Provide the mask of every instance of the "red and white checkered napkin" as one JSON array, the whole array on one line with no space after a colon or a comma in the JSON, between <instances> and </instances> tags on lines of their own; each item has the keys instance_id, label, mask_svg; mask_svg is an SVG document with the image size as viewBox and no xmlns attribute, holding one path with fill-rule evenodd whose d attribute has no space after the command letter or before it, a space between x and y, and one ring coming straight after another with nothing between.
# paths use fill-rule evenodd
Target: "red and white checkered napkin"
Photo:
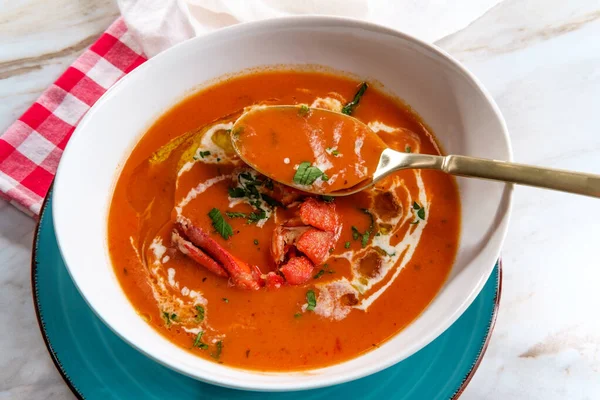
<instances>
[{"instance_id":1,"label":"red and white checkered napkin","mask_svg":"<svg viewBox=\"0 0 600 400\"><path fill-rule=\"evenodd\" d=\"M144 62L146 58L128 32L123 19L119 17L98 40L75 61L57 81L43 93L40 97L0 138L0 195L28 214L35 216L39 213L42 202L51 184L63 151L71 135L81 118L106 90L122 77Z\"/></svg>"}]
</instances>

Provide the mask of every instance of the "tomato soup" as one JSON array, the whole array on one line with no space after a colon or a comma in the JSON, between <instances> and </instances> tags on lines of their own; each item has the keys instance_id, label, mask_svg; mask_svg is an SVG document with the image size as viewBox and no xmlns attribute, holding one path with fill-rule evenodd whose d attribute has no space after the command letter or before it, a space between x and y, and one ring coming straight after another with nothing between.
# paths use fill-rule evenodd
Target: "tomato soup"
<instances>
[{"instance_id":1,"label":"tomato soup","mask_svg":"<svg viewBox=\"0 0 600 400\"><path fill-rule=\"evenodd\" d=\"M258 72L226 79L187 98L160 117L134 148L118 178L111 203L108 224L109 250L118 280L140 317L170 341L202 358L234 367L267 371L307 370L339 363L374 349L411 323L430 303L443 284L453 264L459 242L460 202L454 178L436 171L405 170L394 173L367 190L347 197L316 196L278 183L246 166L234 151L230 138L236 119L254 107L268 105L294 105L301 109L323 109L352 115L370 128L366 135L376 135L389 147L399 151L440 154L433 135L409 107L375 88L343 76L314 72L289 70ZM275 135L283 144L255 154L288 174L316 177L311 183L333 176L344 168L342 157L323 170L307 170L318 164L317 157L291 152L289 144L298 138L279 133ZM325 120L320 145L330 157L352 151L357 143L343 142L343 131L336 150L334 134ZM361 154L366 166L376 165L376 154ZM256 140L273 140L267 136Z\"/></svg>"}]
</instances>

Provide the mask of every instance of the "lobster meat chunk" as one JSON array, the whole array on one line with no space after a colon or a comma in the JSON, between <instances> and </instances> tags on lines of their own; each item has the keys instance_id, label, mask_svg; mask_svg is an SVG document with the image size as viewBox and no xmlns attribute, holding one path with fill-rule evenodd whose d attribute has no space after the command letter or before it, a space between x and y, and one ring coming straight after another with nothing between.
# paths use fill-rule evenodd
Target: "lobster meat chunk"
<instances>
[{"instance_id":1,"label":"lobster meat chunk","mask_svg":"<svg viewBox=\"0 0 600 400\"><path fill-rule=\"evenodd\" d=\"M302 222L307 225L329 232L335 233L339 223L338 215L335 209L335 204L317 200L314 198L309 198L300 205L299 212Z\"/></svg>"},{"instance_id":2,"label":"lobster meat chunk","mask_svg":"<svg viewBox=\"0 0 600 400\"><path fill-rule=\"evenodd\" d=\"M279 270L285 278L288 284L297 285L305 283L311 278L314 267L326 260L328 255L338 239L340 228L339 218L333 203L327 203L310 197L299 206L299 215L288 220L274 230L272 238L271 251L275 263L280 266Z\"/></svg>"},{"instance_id":3,"label":"lobster meat chunk","mask_svg":"<svg viewBox=\"0 0 600 400\"><path fill-rule=\"evenodd\" d=\"M305 226L291 227L283 226L279 225L274 231L272 237L271 250L271 254L276 264L281 264L284 260L285 256L301 235L311 228Z\"/></svg>"},{"instance_id":4,"label":"lobster meat chunk","mask_svg":"<svg viewBox=\"0 0 600 400\"><path fill-rule=\"evenodd\" d=\"M269 273L265 275L265 285L267 289L278 289L285 284L285 281L283 277L274 272L269 272Z\"/></svg>"},{"instance_id":5,"label":"lobster meat chunk","mask_svg":"<svg viewBox=\"0 0 600 400\"><path fill-rule=\"evenodd\" d=\"M307 257L301 256L296 257L291 257L286 264L281 267L280 270L283 275L288 283L292 285L298 285L306 283L312 276L312 273L314 269L314 265Z\"/></svg>"},{"instance_id":6,"label":"lobster meat chunk","mask_svg":"<svg viewBox=\"0 0 600 400\"><path fill-rule=\"evenodd\" d=\"M313 275L314 267L325 260L338 239L340 228L339 220L334 204L310 198L300 204L298 215L288 220L274 229L271 241L271 253L278 269L263 275L258 267L250 265L234 256L202 229L193 225L187 218L178 217L171 238L173 245L184 254L217 276L228 277L232 286L250 290L257 290L263 287L270 289L277 289L286 284L297 285L306 283Z\"/></svg>"},{"instance_id":7,"label":"lobster meat chunk","mask_svg":"<svg viewBox=\"0 0 600 400\"><path fill-rule=\"evenodd\" d=\"M174 244L184 253L204 267L218 275L223 276L221 271L215 267L215 264L225 272L234 286L245 289L256 290L260 289L264 284L260 270L256 267L252 267L231 254L214 240L203 230L191 224L189 220L179 217L176 223L173 236L175 240ZM212 259L213 263L205 259L207 258ZM189 247L191 246L196 248L195 250Z\"/></svg>"},{"instance_id":8,"label":"lobster meat chunk","mask_svg":"<svg viewBox=\"0 0 600 400\"><path fill-rule=\"evenodd\" d=\"M297 250L303 253L315 264L320 264L326 259L329 253L330 249L332 249L335 243L335 236L333 233L319 230L320 229L311 228L302 234L297 240L296 245Z\"/></svg>"}]
</instances>

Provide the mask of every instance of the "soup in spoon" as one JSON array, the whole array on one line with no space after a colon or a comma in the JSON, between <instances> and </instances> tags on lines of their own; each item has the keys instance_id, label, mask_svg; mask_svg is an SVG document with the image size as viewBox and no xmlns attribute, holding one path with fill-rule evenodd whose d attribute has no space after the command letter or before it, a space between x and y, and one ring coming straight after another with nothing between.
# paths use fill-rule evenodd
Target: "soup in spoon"
<instances>
[{"instance_id":1,"label":"soup in spoon","mask_svg":"<svg viewBox=\"0 0 600 400\"><path fill-rule=\"evenodd\" d=\"M302 106L259 106L243 114L236 122L231 133L232 143L244 161L263 174L276 181L306 191L326 194L354 186L372 176L377 167L381 153L387 146L373 131L360 121L342 113L300 105Z\"/></svg>"}]
</instances>

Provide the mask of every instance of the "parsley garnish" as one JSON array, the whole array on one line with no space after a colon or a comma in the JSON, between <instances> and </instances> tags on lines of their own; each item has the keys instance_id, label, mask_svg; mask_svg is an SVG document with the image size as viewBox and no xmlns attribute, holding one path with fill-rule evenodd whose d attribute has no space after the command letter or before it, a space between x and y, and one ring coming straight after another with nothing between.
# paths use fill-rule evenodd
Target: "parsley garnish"
<instances>
[{"instance_id":1,"label":"parsley garnish","mask_svg":"<svg viewBox=\"0 0 600 400\"><path fill-rule=\"evenodd\" d=\"M348 242L345 242L344 246L346 249L350 248L351 245L350 241L346 241Z\"/></svg>"},{"instance_id":2,"label":"parsley garnish","mask_svg":"<svg viewBox=\"0 0 600 400\"><path fill-rule=\"evenodd\" d=\"M302 317L302 314L298 312L299 313L295 313L294 315L294 319L295 317L296 319Z\"/></svg>"},{"instance_id":3,"label":"parsley garnish","mask_svg":"<svg viewBox=\"0 0 600 400\"><path fill-rule=\"evenodd\" d=\"M245 218L247 217L245 213L237 212L226 212L226 215L230 218Z\"/></svg>"},{"instance_id":4,"label":"parsley garnish","mask_svg":"<svg viewBox=\"0 0 600 400\"><path fill-rule=\"evenodd\" d=\"M303 104L304 105L301 105L298 111L298 115L303 116L307 116L310 112L310 108L307 106Z\"/></svg>"},{"instance_id":5,"label":"parsley garnish","mask_svg":"<svg viewBox=\"0 0 600 400\"><path fill-rule=\"evenodd\" d=\"M346 104L342 109L342 113L347 115L351 115L354 111L368 87L368 84L365 82L361 83L361 84L352 101Z\"/></svg>"},{"instance_id":6,"label":"parsley garnish","mask_svg":"<svg viewBox=\"0 0 600 400\"><path fill-rule=\"evenodd\" d=\"M329 265L324 263L323 268L312 278L316 279L320 278L323 274L327 273L332 274L336 272L334 271L329 269Z\"/></svg>"},{"instance_id":7,"label":"parsley garnish","mask_svg":"<svg viewBox=\"0 0 600 400\"><path fill-rule=\"evenodd\" d=\"M265 211L259 208L259 211L257 212L253 212L248 215L248 223L255 223L267 217Z\"/></svg>"},{"instance_id":8,"label":"parsley garnish","mask_svg":"<svg viewBox=\"0 0 600 400\"><path fill-rule=\"evenodd\" d=\"M309 311L314 311L315 308L317 303L315 294L313 290L308 290L306 294L307 306L306 310Z\"/></svg>"},{"instance_id":9,"label":"parsley garnish","mask_svg":"<svg viewBox=\"0 0 600 400\"><path fill-rule=\"evenodd\" d=\"M425 220L425 211L424 207L420 206L416 201L413 204L413 210L417 211L416 212L416 214L419 219L412 223L414 224L418 223L419 220Z\"/></svg>"},{"instance_id":10,"label":"parsley garnish","mask_svg":"<svg viewBox=\"0 0 600 400\"><path fill-rule=\"evenodd\" d=\"M240 187L235 187L237 188L229 188L228 193L229 193L229 197L234 198L240 198L245 197L246 193L244 189Z\"/></svg>"},{"instance_id":11,"label":"parsley garnish","mask_svg":"<svg viewBox=\"0 0 600 400\"><path fill-rule=\"evenodd\" d=\"M261 194L261 197L269 206L274 207L278 206L281 207L283 206L282 203L272 197L265 194Z\"/></svg>"},{"instance_id":12,"label":"parsley garnish","mask_svg":"<svg viewBox=\"0 0 600 400\"><path fill-rule=\"evenodd\" d=\"M323 173L320 169L314 166L311 166L311 162L305 161L300 164L294 176L293 181L298 184L303 185L311 185L316 179L320 178L325 181L328 180L327 175Z\"/></svg>"},{"instance_id":13,"label":"parsley garnish","mask_svg":"<svg viewBox=\"0 0 600 400\"><path fill-rule=\"evenodd\" d=\"M368 243L369 238L373 232L375 221L373 216L368 209L361 209L362 212L370 217L370 224L367 230L363 234L354 226L351 227L352 231L352 236L355 241L361 238L361 245L364 249ZM349 242L347 242L348 246L345 248L349 248Z\"/></svg>"},{"instance_id":14,"label":"parsley garnish","mask_svg":"<svg viewBox=\"0 0 600 400\"><path fill-rule=\"evenodd\" d=\"M200 157L203 158L210 155L211 154L210 151L202 151L200 152L199 153Z\"/></svg>"},{"instance_id":15,"label":"parsley garnish","mask_svg":"<svg viewBox=\"0 0 600 400\"><path fill-rule=\"evenodd\" d=\"M201 339L204 333L204 331L200 331L197 335L192 346L192 348L196 347L204 350L208 349L209 346L205 343L202 342Z\"/></svg>"},{"instance_id":16,"label":"parsley garnish","mask_svg":"<svg viewBox=\"0 0 600 400\"><path fill-rule=\"evenodd\" d=\"M374 226L375 221L373 216L369 210L367 209L362 209L363 213L367 214L370 218L370 224L368 230L364 233L362 237L361 244L363 248L367 245L368 241L369 238L372 233Z\"/></svg>"},{"instance_id":17,"label":"parsley garnish","mask_svg":"<svg viewBox=\"0 0 600 400\"><path fill-rule=\"evenodd\" d=\"M254 239L253 243L256 245L260 244L258 243L260 242L256 239Z\"/></svg>"},{"instance_id":18,"label":"parsley garnish","mask_svg":"<svg viewBox=\"0 0 600 400\"><path fill-rule=\"evenodd\" d=\"M229 301L228 298L222 298L222 300L226 303L230 302Z\"/></svg>"},{"instance_id":19,"label":"parsley garnish","mask_svg":"<svg viewBox=\"0 0 600 400\"><path fill-rule=\"evenodd\" d=\"M164 320L168 328L169 327L171 326L171 322L172 318L170 314L168 312L164 312L162 314ZM172 314L175 316L176 318L176 314Z\"/></svg>"},{"instance_id":20,"label":"parsley garnish","mask_svg":"<svg viewBox=\"0 0 600 400\"><path fill-rule=\"evenodd\" d=\"M197 322L201 322L203 321L205 316L205 312L204 307L200 305L196 305L195 308L197 312L196 319Z\"/></svg>"},{"instance_id":21,"label":"parsley garnish","mask_svg":"<svg viewBox=\"0 0 600 400\"><path fill-rule=\"evenodd\" d=\"M216 231L226 240L233 235L233 230L231 226L226 222L221 213L217 208L213 208L208 215L212 219L212 224Z\"/></svg>"},{"instance_id":22,"label":"parsley garnish","mask_svg":"<svg viewBox=\"0 0 600 400\"><path fill-rule=\"evenodd\" d=\"M216 360L218 360L219 359L222 352L222 348L223 346L222 341L218 341L216 344L216 351L215 353L211 353L211 357L212 357Z\"/></svg>"},{"instance_id":23,"label":"parsley garnish","mask_svg":"<svg viewBox=\"0 0 600 400\"><path fill-rule=\"evenodd\" d=\"M338 150L334 148L326 148L326 152L327 152L332 155L337 157L340 154Z\"/></svg>"},{"instance_id":24,"label":"parsley garnish","mask_svg":"<svg viewBox=\"0 0 600 400\"><path fill-rule=\"evenodd\" d=\"M405 146L405 152L408 153L412 153L412 149L411 146L407 146L409 145Z\"/></svg>"},{"instance_id":25,"label":"parsley garnish","mask_svg":"<svg viewBox=\"0 0 600 400\"><path fill-rule=\"evenodd\" d=\"M329 203L333 202L335 198L333 196L323 195L321 197L320 195L322 201Z\"/></svg>"}]
</instances>

